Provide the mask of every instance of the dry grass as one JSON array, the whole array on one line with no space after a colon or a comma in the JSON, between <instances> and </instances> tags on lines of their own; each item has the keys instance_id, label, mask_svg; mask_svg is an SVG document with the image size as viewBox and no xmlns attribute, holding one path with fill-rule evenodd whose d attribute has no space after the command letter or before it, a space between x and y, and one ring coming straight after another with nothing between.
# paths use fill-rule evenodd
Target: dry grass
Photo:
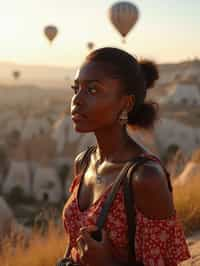
<instances>
[{"instance_id":1,"label":"dry grass","mask_svg":"<svg viewBox=\"0 0 200 266\"><path fill-rule=\"evenodd\" d=\"M16 242L17 244L13 251L13 243L10 238L3 240L2 250L0 256L1 265L8 266L51 266L56 265L56 261L63 256L67 241L66 235L62 226L56 226L52 223L49 224L49 229L45 236L41 236L39 232L35 231L31 234L31 238L29 241L29 245L25 248L25 242L23 236L19 235ZM194 183L179 187L174 187L174 198L177 211L178 215L182 221L186 232L188 234L195 230L200 229L200 192L199 194L200 184L198 183Z\"/></svg>"},{"instance_id":2,"label":"dry grass","mask_svg":"<svg viewBox=\"0 0 200 266\"><path fill-rule=\"evenodd\" d=\"M199 194L200 188L200 176L198 176L191 179L195 181L192 184L188 183L182 186L174 186L174 199L178 215L183 223L186 234L188 235L195 231L200 229L200 192Z\"/></svg>"},{"instance_id":3,"label":"dry grass","mask_svg":"<svg viewBox=\"0 0 200 266\"><path fill-rule=\"evenodd\" d=\"M63 256L67 242L67 239L63 230L59 228L50 222L49 225L49 229L45 236L43 236L37 231L33 232L27 246L27 242L26 244L23 235L18 235L16 243L16 246L13 250L13 238L9 238L4 240L2 244L2 248L0 256L1 265L8 266L28 266L26 265L35 266L51 266L56 265L56 261Z\"/></svg>"},{"instance_id":4,"label":"dry grass","mask_svg":"<svg viewBox=\"0 0 200 266\"><path fill-rule=\"evenodd\" d=\"M191 161L195 163L200 163L200 149L198 149L194 151L192 155Z\"/></svg>"}]
</instances>

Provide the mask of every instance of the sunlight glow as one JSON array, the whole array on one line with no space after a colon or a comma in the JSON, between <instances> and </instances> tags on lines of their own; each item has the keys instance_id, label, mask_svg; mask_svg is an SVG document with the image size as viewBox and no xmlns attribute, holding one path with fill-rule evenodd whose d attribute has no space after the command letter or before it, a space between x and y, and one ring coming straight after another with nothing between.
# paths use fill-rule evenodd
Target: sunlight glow
<instances>
[{"instance_id":1,"label":"sunlight glow","mask_svg":"<svg viewBox=\"0 0 200 266\"><path fill-rule=\"evenodd\" d=\"M168 4L155 0L153 4L146 0L141 1L134 1L141 11L141 15L138 23L132 31L128 34L126 44L122 45L121 41L121 37L111 24L107 16L108 8L116 1L106 0L100 0L96 1L88 0L84 1L76 0L70 2L65 0L55 1L57 0L0 0L0 34L1 38L0 47L0 61L13 61L18 63L31 64L60 65L64 65L71 66L80 64L87 52L86 43L91 40L96 44L96 48L104 46L116 46L125 49L138 56L148 57L162 62L183 60L189 57L196 57L200 56L199 44L200 42L200 34L198 28L200 21L197 10L200 5L194 1L187 2L183 1L183 5L178 4L174 4L172 0L168 0ZM59 33L51 46L43 35L43 27L49 24L54 24L59 28ZM165 16L163 11L170 16Z\"/></svg>"}]
</instances>

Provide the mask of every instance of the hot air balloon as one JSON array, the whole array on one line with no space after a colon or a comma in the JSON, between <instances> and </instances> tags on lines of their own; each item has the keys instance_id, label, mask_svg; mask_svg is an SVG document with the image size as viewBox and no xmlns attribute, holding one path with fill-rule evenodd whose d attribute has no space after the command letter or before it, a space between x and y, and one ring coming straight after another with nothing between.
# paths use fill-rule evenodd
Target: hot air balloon
<instances>
[{"instance_id":1,"label":"hot air balloon","mask_svg":"<svg viewBox=\"0 0 200 266\"><path fill-rule=\"evenodd\" d=\"M88 50L92 50L94 47L94 43L92 42L88 42L87 45Z\"/></svg>"},{"instance_id":2,"label":"hot air balloon","mask_svg":"<svg viewBox=\"0 0 200 266\"><path fill-rule=\"evenodd\" d=\"M20 71L15 70L15 71L12 72L12 74L15 80L16 79L17 80L20 76Z\"/></svg>"},{"instance_id":3,"label":"hot air balloon","mask_svg":"<svg viewBox=\"0 0 200 266\"><path fill-rule=\"evenodd\" d=\"M111 22L116 28L122 36L124 42L126 36L134 25L135 25L139 17L139 13L138 9L133 3L127 2L117 2L110 7L109 12L109 17L111 21Z\"/></svg>"},{"instance_id":4,"label":"hot air balloon","mask_svg":"<svg viewBox=\"0 0 200 266\"><path fill-rule=\"evenodd\" d=\"M52 42L55 38L58 32L58 31L57 27L53 26L54 25L49 25L44 28L44 33L47 38L48 39L51 44Z\"/></svg>"}]
</instances>

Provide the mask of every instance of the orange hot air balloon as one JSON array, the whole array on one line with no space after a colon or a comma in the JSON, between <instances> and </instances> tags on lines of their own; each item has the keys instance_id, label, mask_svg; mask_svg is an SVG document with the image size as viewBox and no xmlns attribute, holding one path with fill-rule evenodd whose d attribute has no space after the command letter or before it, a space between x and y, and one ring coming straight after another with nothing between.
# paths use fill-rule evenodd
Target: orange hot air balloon
<instances>
[{"instance_id":1,"label":"orange hot air balloon","mask_svg":"<svg viewBox=\"0 0 200 266\"><path fill-rule=\"evenodd\" d=\"M92 50L94 47L94 43L92 42L88 42L87 45L88 50Z\"/></svg>"},{"instance_id":2,"label":"orange hot air balloon","mask_svg":"<svg viewBox=\"0 0 200 266\"><path fill-rule=\"evenodd\" d=\"M139 17L139 13L138 9L133 3L127 2L117 2L110 7L109 12L109 17L111 22L118 31L122 36L124 41L126 36L132 28L136 23Z\"/></svg>"},{"instance_id":3,"label":"orange hot air balloon","mask_svg":"<svg viewBox=\"0 0 200 266\"><path fill-rule=\"evenodd\" d=\"M44 28L44 33L47 38L48 39L51 44L52 42L55 38L58 32L58 31L57 27L53 26L54 25L49 25Z\"/></svg>"},{"instance_id":4,"label":"orange hot air balloon","mask_svg":"<svg viewBox=\"0 0 200 266\"><path fill-rule=\"evenodd\" d=\"M17 80L20 76L21 75L20 71L15 70L15 71L12 72L12 74L15 80L16 79Z\"/></svg>"}]
</instances>

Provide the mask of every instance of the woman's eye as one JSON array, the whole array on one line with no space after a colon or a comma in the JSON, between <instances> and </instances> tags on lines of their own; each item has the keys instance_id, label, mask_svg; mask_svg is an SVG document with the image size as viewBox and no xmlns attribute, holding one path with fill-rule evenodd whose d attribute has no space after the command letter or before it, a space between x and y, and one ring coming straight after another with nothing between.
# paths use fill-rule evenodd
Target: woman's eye
<instances>
[{"instance_id":1,"label":"woman's eye","mask_svg":"<svg viewBox=\"0 0 200 266\"><path fill-rule=\"evenodd\" d=\"M92 94L96 93L96 89L93 87L87 87L86 89L87 93ZM74 92L76 94L77 94L79 90L79 86L77 85L72 85L71 88Z\"/></svg>"},{"instance_id":2,"label":"woman's eye","mask_svg":"<svg viewBox=\"0 0 200 266\"><path fill-rule=\"evenodd\" d=\"M75 85L72 85L71 88L74 92L76 95L77 91L78 93L79 87Z\"/></svg>"},{"instance_id":3,"label":"woman's eye","mask_svg":"<svg viewBox=\"0 0 200 266\"><path fill-rule=\"evenodd\" d=\"M93 87L88 87L87 90L90 94L95 94L97 90Z\"/></svg>"}]
</instances>

